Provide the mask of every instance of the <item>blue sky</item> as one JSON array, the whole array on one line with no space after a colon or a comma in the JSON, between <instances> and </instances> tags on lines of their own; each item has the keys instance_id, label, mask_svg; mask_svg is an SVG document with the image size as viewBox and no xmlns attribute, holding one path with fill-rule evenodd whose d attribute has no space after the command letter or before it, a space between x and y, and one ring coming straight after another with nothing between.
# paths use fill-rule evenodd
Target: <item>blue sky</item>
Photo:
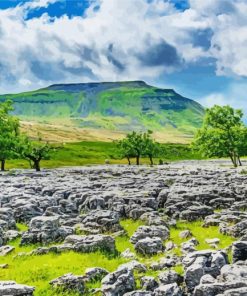
<instances>
[{"instance_id":1,"label":"blue sky","mask_svg":"<svg viewBox=\"0 0 247 296\"><path fill-rule=\"evenodd\" d=\"M243 0L91 0L46 0L26 1L12 0L6 1L0 0L0 93L15 92L34 89L54 83L71 82L133 80L144 80L148 83L167 88L173 88L183 95L196 100L207 106L215 104L230 104L235 107L243 108L247 113L247 103L245 94L247 93L247 18L247 2Z\"/></svg>"}]
</instances>

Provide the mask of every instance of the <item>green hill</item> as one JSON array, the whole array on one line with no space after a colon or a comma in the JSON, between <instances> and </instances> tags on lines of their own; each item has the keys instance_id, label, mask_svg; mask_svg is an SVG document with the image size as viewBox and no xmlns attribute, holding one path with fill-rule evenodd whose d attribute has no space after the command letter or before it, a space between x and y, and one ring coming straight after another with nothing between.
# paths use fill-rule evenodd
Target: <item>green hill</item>
<instances>
[{"instance_id":1,"label":"green hill","mask_svg":"<svg viewBox=\"0 0 247 296\"><path fill-rule=\"evenodd\" d=\"M52 85L46 88L24 93L4 95L0 96L0 101L10 99L14 101L15 109L14 113L20 117L23 121L42 122L47 123L62 122L79 128L94 129L101 129L126 132L133 130L143 130L150 129L157 132L167 130L183 134L189 136L201 125L204 112L203 107L198 103L182 96L171 89L163 89L151 86L142 81L132 81L130 82L114 82L94 83L64 84Z\"/></svg>"}]
</instances>

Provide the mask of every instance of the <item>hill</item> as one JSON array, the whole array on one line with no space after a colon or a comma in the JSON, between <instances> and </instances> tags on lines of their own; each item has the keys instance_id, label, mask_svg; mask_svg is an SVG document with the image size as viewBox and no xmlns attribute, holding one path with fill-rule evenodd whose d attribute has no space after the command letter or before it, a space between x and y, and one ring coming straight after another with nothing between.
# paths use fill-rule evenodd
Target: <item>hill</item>
<instances>
[{"instance_id":1,"label":"hill","mask_svg":"<svg viewBox=\"0 0 247 296\"><path fill-rule=\"evenodd\" d=\"M190 138L194 132L201 124L204 111L202 106L198 103L182 96L177 93L172 89L163 89L151 86L142 81L132 81L128 82L110 82L94 83L62 84L52 85L48 87L34 91L16 94L9 94L0 96L0 101L7 99L13 100L15 107L15 114L21 118L23 124L23 128L33 135L38 130L46 136L55 141L80 141L84 139L99 140L103 139L108 140L121 137L124 133L134 130L140 131L150 129L154 131L157 139L164 141L179 142L179 139L183 139Z\"/></svg>"}]
</instances>

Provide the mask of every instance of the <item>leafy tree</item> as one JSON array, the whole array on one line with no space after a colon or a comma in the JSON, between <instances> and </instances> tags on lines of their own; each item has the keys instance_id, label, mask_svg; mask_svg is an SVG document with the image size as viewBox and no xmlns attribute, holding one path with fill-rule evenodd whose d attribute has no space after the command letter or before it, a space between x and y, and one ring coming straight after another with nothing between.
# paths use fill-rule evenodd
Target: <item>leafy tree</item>
<instances>
[{"instance_id":1,"label":"leafy tree","mask_svg":"<svg viewBox=\"0 0 247 296\"><path fill-rule=\"evenodd\" d=\"M219 106L215 105L214 107L207 109L203 123L203 127L199 130L193 142L192 146L200 151L204 156L209 157L230 157L230 158L235 168L236 167L241 164L240 156L247 155L247 130L242 121L243 113L241 110L236 110L229 106Z\"/></svg>"},{"instance_id":2,"label":"leafy tree","mask_svg":"<svg viewBox=\"0 0 247 296\"><path fill-rule=\"evenodd\" d=\"M144 148L144 150L143 154L149 157L150 163L152 166L153 164L153 158L161 153L161 148L159 144L151 138L153 132L149 130L149 131L143 134Z\"/></svg>"},{"instance_id":3,"label":"leafy tree","mask_svg":"<svg viewBox=\"0 0 247 296\"><path fill-rule=\"evenodd\" d=\"M9 159L17 157L17 147L19 143L19 121L17 118L10 114L13 109L13 105L12 101L8 100L0 104L0 153L1 171L5 171L5 163L7 159Z\"/></svg>"},{"instance_id":4,"label":"leafy tree","mask_svg":"<svg viewBox=\"0 0 247 296\"><path fill-rule=\"evenodd\" d=\"M140 133L134 132L127 134L126 138L122 140L118 141L117 146L119 149L122 156L127 158L129 165L131 164L130 159L130 158L135 157L136 159L136 164L139 165L141 156L148 156L150 160L151 165L153 165L153 157L154 157L159 154L160 150L160 147L158 143L154 141L151 137L153 131L149 131L145 133Z\"/></svg>"},{"instance_id":5,"label":"leafy tree","mask_svg":"<svg viewBox=\"0 0 247 296\"><path fill-rule=\"evenodd\" d=\"M133 155L136 159L136 165L138 165L140 164L140 160L141 156L143 153L145 148L145 144L144 142L142 133L138 133L134 131L131 133L127 134L126 139L131 150L129 151L133 152Z\"/></svg>"},{"instance_id":6,"label":"leafy tree","mask_svg":"<svg viewBox=\"0 0 247 296\"><path fill-rule=\"evenodd\" d=\"M51 145L47 142L42 142L42 139L39 137L38 141L31 141L28 137L24 137L22 142L21 149L21 155L30 162L32 168L33 168L37 171L41 171L40 164L41 160L48 159L50 158L50 153L52 149Z\"/></svg>"},{"instance_id":7,"label":"leafy tree","mask_svg":"<svg viewBox=\"0 0 247 296\"><path fill-rule=\"evenodd\" d=\"M122 158L127 158L129 166L130 164L131 166L131 158L134 157L135 157L135 152L131 144L128 140L127 138L124 139L117 142L117 147L120 154Z\"/></svg>"}]
</instances>

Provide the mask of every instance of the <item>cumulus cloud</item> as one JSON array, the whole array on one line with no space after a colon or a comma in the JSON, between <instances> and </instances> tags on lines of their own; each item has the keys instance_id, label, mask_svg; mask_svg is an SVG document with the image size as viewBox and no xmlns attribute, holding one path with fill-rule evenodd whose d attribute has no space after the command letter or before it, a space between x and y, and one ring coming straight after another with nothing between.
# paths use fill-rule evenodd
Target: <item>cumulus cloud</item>
<instances>
[{"instance_id":1,"label":"cumulus cloud","mask_svg":"<svg viewBox=\"0 0 247 296\"><path fill-rule=\"evenodd\" d=\"M227 88L224 93L218 93L220 92L212 93L210 94L201 99L200 102L203 106L207 107L211 107L215 105L229 105L237 109L241 109L244 110L245 116L245 120L247 123L247 109L246 100L247 86L245 82L243 81L237 81L230 83L230 84Z\"/></svg>"},{"instance_id":2,"label":"cumulus cloud","mask_svg":"<svg viewBox=\"0 0 247 296\"><path fill-rule=\"evenodd\" d=\"M20 6L24 9L35 9L43 7L48 7L49 5L59 1L61 2L65 0L34 0L32 1L28 1L22 5Z\"/></svg>"},{"instance_id":3,"label":"cumulus cloud","mask_svg":"<svg viewBox=\"0 0 247 296\"><path fill-rule=\"evenodd\" d=\"M245 0L230 1L226 0L190 0L190 8L183 11L177 10L170 0L147 0L91 0L91 5L83 15L70 18L65 15L58 18L51 17L46 13L39 17L28 19L24 19L28 12L42 7L46 7L60 0L36 0L5 10L0 10L0 91L19 91L28 87L33 88L57 82L79 82L97 80L118 80L155 78L162 74L178 70L187 65L199 62L203 59L215 58L217 75L232 75L247 76L247 23L246 19L247 5Z\"/></svg>"}]
</instances>

